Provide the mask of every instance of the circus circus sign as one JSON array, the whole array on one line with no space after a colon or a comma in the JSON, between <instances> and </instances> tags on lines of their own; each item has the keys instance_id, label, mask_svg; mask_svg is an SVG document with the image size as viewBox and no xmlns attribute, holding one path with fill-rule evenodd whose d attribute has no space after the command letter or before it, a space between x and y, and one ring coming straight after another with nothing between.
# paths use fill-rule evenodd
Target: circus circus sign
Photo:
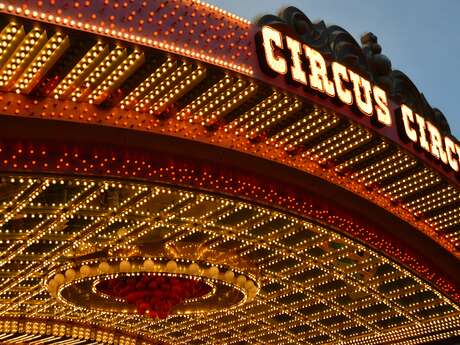
<instances>
[{"instance_id":1,"label":"circus circus sign","mask_svg":"<svg viewBox=\"0 0 460 345\"><path fill-rule=\"evenodd\" d=\"M257 49L262 70L270 76L284 75L286 82L295 87L302 86L305 92L312 93L329 98L338 104L348 106L358 115L368 117L371 123L377 128L397 126L398 133L402 141L414 145L419 149L424 151L447 169L458 173L460 169L460 143L450 135L443 135L441 129L405 104L395 107L390 106L391 102L387 92L377 84L372 82L352 69L336 61L330 61L326 58L319 51L271 26L265 24L256 37Z\"/></svg>"}]
</instances>

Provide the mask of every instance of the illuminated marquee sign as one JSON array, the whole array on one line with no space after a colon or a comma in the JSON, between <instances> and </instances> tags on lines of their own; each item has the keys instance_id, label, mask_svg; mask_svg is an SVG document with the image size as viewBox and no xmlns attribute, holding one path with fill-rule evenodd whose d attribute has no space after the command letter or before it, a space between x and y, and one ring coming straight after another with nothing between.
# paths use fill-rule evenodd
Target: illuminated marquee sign
<instances>
[{"instance_id":1,"label":"illuminated marquee sign","mask_svg":"<svg viewBox=\"0 0 460 345\"><path fill-rule=\"evenodd\" d=\"M403 139L410 141L416 144L424 150L430 153L438 160L447 165L453 170L457 172L459 171L460 144L455 139L448 136L442 136L438 128L418 114L413 112L409 107L403 104L398 111L401 124L400 134Z\"/></svg>"},{"instance_id":2,"label":"illuminated marquee sign","mask_svg":"<svg viewBox=\"0 0 460 345\"><path fill-rule=\"evenodd\" d=\"M414 113L408 106L403 104L394 115L391 110L387 93L381 88L347 67L335 61L331 62L327 61L320 52L270 26L263 26L258 36L258 49L263 69L271 75L284 75L289 82L301 85L318 93L337 100L343 104L356 108L358 112L368 117L372 123L380 127L386 126L390 127L395 125L395 117L401 138L407 142L412 142L449 168L458 173L460 166L460 145L454 138L442 135L436 126L418 114Z\"/></svg>"}]
</instances>

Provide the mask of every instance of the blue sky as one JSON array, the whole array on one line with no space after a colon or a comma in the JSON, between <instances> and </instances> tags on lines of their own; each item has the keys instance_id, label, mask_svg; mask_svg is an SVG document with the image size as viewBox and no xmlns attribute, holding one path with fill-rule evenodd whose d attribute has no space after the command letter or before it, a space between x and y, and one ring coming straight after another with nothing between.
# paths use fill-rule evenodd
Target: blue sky
<instances>
[{"instance_id":1,"label":"blue sky","mask_svg":"<svg viewBox=\"0 0 460 345\"><path fill-rule=\"evenodd\" d=\"M271 13L276 14L281 7L290 5L298 7L313 21L322 19L329 24L336 24L346 29L358 40L363 33L370 31L377 36L385 54L391 59L393 68L401 70L409 76L433 107L439 108L447 117L453 134L460 139L460 111L457 106L460 96L460 0L294 0L205 0L211 3L247 19L252 20L258 15Z\"/></svg>"}]
</instances>

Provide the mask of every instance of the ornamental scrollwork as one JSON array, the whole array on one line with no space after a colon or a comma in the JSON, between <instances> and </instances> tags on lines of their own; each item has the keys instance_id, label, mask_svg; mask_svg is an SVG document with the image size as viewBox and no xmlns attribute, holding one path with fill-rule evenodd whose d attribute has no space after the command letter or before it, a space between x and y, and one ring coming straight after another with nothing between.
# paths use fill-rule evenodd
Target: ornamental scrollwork
<instances>
[{"instance_id":1,"label":"ornamental scrollwork","mask_svg":"<svg viewBox=\"0 0 460 345\"><path fill-rule=\"evenodd\" d=\"M258 19L258 26L269 25L283 31L320 52L326 59L337 61L358 72L375 83L384 88L395 102L406 104L419 113L439 128L443 135L450 135L451 133L447 119L439 109L431 107L424 95L417 88L406 74L398 70L394 70L390 59L382 53L382 48L378 41L377 36L370 32L362 35L360 45L348 31L337 25L326 25L324 21L314 23L301 11L295 7L291 6L282 10L278 15L265 15Z\"/></svg>"}]
</instances>

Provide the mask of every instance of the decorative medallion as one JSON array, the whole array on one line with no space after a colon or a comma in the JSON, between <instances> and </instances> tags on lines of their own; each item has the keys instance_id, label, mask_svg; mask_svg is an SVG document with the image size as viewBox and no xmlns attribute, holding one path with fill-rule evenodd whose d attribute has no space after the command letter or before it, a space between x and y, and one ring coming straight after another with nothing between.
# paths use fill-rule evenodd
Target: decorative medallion
<instances>
[{"instance_id":1,"label":"decorative medallion","mask_svg":"<svg viewBox=\"0 0 460 345\"><path fill-rule=\"evenodd\" d=\"M183 246L172 243L165 243L155 256L144 256L155 253L147 242L139 246L122 246L122 250L97 252L97 245L92 252L87 246L81 250L87 255L79 256L79 251L75 252L72 261L53 271L46 282L49 293L63 303L88 310L98 310L104 312L138 314L163 319L173 314L200 314L235 308L253 300L259 290L259 284L256 277L257 270L248 266L245 262L230 254L208 249L205 245L190 244ZM121 236L125 231L121 230Z\"/></svg>"}]
</instances>

